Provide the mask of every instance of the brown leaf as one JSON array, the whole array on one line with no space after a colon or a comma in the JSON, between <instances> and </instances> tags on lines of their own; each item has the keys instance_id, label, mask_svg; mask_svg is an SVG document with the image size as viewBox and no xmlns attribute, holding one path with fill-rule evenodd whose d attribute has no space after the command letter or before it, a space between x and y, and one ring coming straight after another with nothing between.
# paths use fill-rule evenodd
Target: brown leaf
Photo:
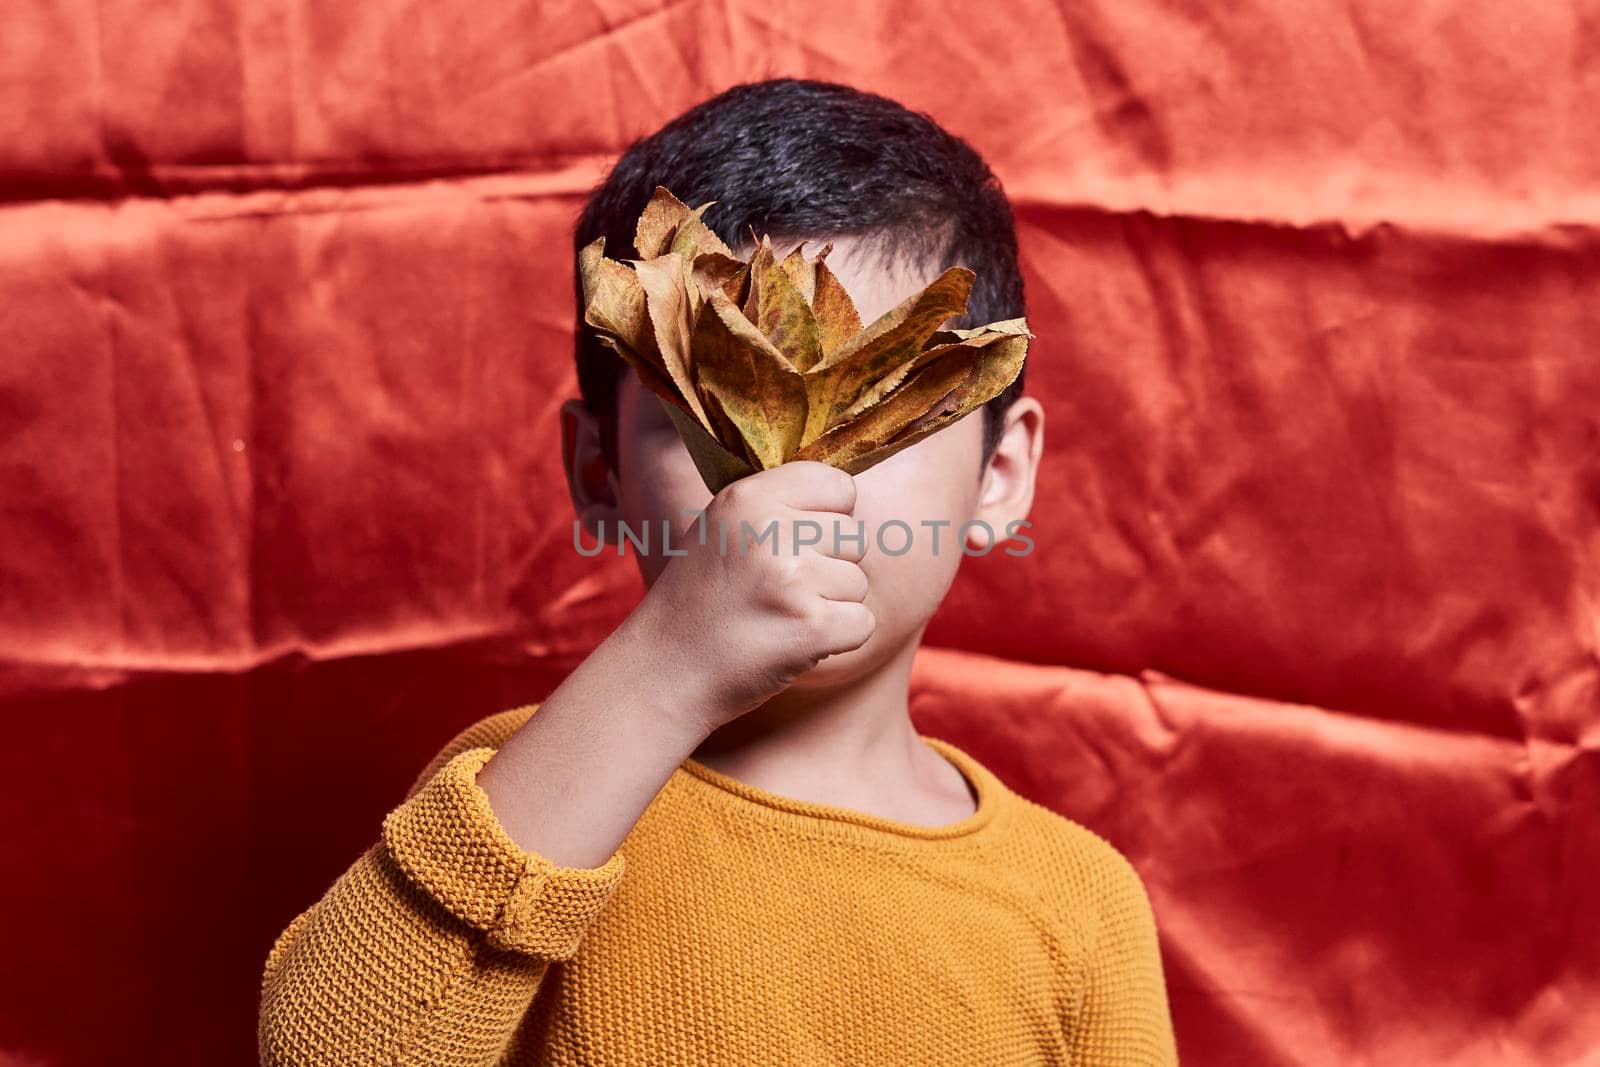
<instances>
[{"instance_id":1,"label":"brown leaf","mask_svg":"<svg viewBox=\"0 0 1600 1067\"><path fill-rule=\"evenodd\" d=\"M603 237L592 242L580 252L580 271L586 304L584 321L595 328L598 339L616 352L635 368L641 383L658 395L671 398L676 391L661 360L649 321L645 294L633 270L603 257Z\"/></svg>"},{"instance_id":2,"label":"brown leaf","mask_svg":"<svg viewBox=\"0 0 1600 1067\"><path fill-rule=\"evenodd\" d=\"M943 358L926 366L870 410L824 434L796 451L791 458L819 460L854 473L866 467L858 462L885 450L899 433L964 382L979 358L979 351L952 346Z\"/></svg>"},{"instance_id":3,"label":"brown leaf","mask_svg":"<svg viewBox=\"0 0 1600 1067\"><path fill-rule=\"evenodd\" d=\"M852 406L844 412L839 422L855 417L862 410L876 403L918 369L927 363L944 355L949 348L959 346L982 348L998 343L1015 341L1018 331L1023 338L1032 338L1021 318L993 324L988 328L972 330L939 331L930 336L928 347L866 389Z\"/></svg>"},{"instance_id":4,"label":"brown leaf","mask_svg":"<svg viewBox=\"0 0 1600 1067\"><path fill-rule=\"evenodd\" d=\"M921 292L897 305L810 370L806 378L809 408L803 443L809 443L838 424L863 391L901 365L913 359L929 337L947 318L964 312L974 273L963 267L951 267Z\"/></svg>"},{"instance_id":5,"label":"brown leaf","mask_svg":"<svg viewBox=\"0 0 1600 1067\"><path fill-rule=\"evenodd\" d=\"M854 461L864 469L934 433L971 412L1002 393L1015 379L1022 369L1027 349L1027 337L1005 338L988 349L988 359L982 357L959 385L915 420L906 426L882 449L859 457Z\"/></svg>"},{"instance_id":6,"label":"brown leaf","mask_svg":"<svg viewBox=\"0 0 1600 1067\"><path fill-rule=\"evenodd\" d=\"M946 356L926 366L864 415L843 425L816 443L818 453L829 455L826 461L851 473L861 472L956 421L1002 393L1022 371L1028 344L1028 335L1012 335L980 348L966 345L949 345ZM920 408L923 412L906 422L901 416ZM798 454L793 458L817 458Z\"/></svg>"},{"instance_id":7,"label":"brown leaf","mask_svg":"<svg viewBox=\"0 0 1600 1067\"><path fill-rule=\"evenodd\" d=\"M804 373L820 359L820 346L816 321L800 290L795 286L788 271L777 263L770 243L764 239L752 259L750 266L750 284L743 314L785 357L794 368Z\"/></svg>"},{"instance_id":8,"label":"brown leaf","mask_svg":"<svg viewBox=\"0 0 1600 1067\"><path fill-rule=\"evenodd\" d=\"M693 341L697 385L709 395L714 396L730 421L738 428L752 460L758 467L771 468L785 461L797 446L805 411L805 390L800 374L768 339L756 329L722 293L715 290L708 294L704 312L696 323Z\"/></svg>"},{"instance_id":9,"label":"brown leaf","mask_svg":"<svg viewBox=\"0 0 1600 1067\"><path fill-rule=\"evenodd\" d=\"M682 255L669 253L652 259L635 261L634 271L645 294L655 340L668 376L676 386L685 405L709 431L710 425L694 388L690 370L690 330L699 313L701 294L699 287L692 284L687 263Z\"/></svg>"},{"instance_id":10,"label":"brown leaf","mask_svg":"<svg viewBox=\"0 0 1600 1067\"><path fill-rule=\"evenodd\" d=\"M781 261L781 266L805 302L809 305L814 301L816 280L815 260L809 260L803 255L804 242L800 243Z\"/></svg>"},{"instance_id":11,"label":"brown leaf","mask_svg":"<svg viewBox=\"0 0 1600 1067\"><path fill-rule=\"evenodd\" d=\"M709 203L692 209L658 186L636 225L635 242L641 258L628 266L605 258L598 240L579 252L586 323L604 343L636 368L641 380L662 399L706 483L714 492L734 478L793 459L817 459L856 473L958 419L1003 391L1019 374L1032 336L1021 317L970 329L942 330L941 323L965 311L973 272L956 266L863 330L858 311L825 261L834 246L830 243L809 259L799 246L778 261L769 237L751 233L756 247L748 263L738 259L702 221Z\"/></svg>"},{"instance_id":12,"label":"brown leaf","mask_svg":"<svg viewBox=\"0 0 1600 1067\"><path fill-rule=\"evenodd\" d=\"M690 209L662 186L657 186L636 224L634 244L640 259L651 259L664 254L680 221L690 213Z\"/></svg>"},{"instance_id":13,"label":"brown leaf","mask_svg":"<svg viewBox=\"0 0 1600 1067\"><path fill-rule=\"evenodd\" d=\"M812 298L813 313L820 327L820 345L824 361L831 357L851 339L861 332L862 326L857 309L842 285L824 261L834 247L830 241L818 253L814 267L814 294Z\"/></svg>"},{"instance_id":14,"label":"brown leaf","mask_svg":"<svg viewBox=\"0 0 1600 1067\"><path fill-rule=\"evenodd\" d=\"M695 257L693 271L695 282L705 291L715 288L720 290L737 305L742 303L745 296L745 287L749 274L749 265L738 259L708 251Z\"/></svg>"},{"instance_id":15,"label":"brown leaf","mask_svg":"<svg viewBox=\"0 0 1600 1067\"><path fill-rule=\"evenodd\" d=\"M994 334L1006 334L1026 336L1030 338L1034 336L1027 327L1025 318L1020 317L1007 320L1001 320L977 327L968 329L940 330L929 336L927 344L932 345L953 343Z\"/></svg>"}]
</instances>

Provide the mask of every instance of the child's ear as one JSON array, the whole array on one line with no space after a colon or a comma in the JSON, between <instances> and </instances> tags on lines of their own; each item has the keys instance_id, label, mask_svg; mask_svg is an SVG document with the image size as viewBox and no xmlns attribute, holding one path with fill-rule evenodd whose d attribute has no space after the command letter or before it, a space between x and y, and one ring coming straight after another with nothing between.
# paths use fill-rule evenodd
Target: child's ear
<instances>
[{"instance_id":1,"label":"child's ear","mask_svg":"<svg viewBox=\"0 0 1600 1067\"><path fill-rule=\"evenodd\" d=\"M615 474L605 457L601 445L600 421L580 398L569 398L559 408L563 461L572 504L585 533L599 543L614 544L619 543L619 495Z\"/></svg>"},{"instance_id":2,"label":"child's ear","mask_svg":"<svg viewBox=\"0 0 1600 1067\"><path fill-rule=\"evenodd\" d=\"M996 446L984 471L979 499L973 518L987 524L988 529L976 525L967 527L965 545L976 551L989 547L997 548L1018 534L1007 535L1009 523L1027 518L1033 500L1037 471L1042 451L1044 410L1035 398L1025 395L1015 400L1007 410ZM1028 527L1019 525L1018 529L1025 534Z\"/></svg>"}]
</instances>

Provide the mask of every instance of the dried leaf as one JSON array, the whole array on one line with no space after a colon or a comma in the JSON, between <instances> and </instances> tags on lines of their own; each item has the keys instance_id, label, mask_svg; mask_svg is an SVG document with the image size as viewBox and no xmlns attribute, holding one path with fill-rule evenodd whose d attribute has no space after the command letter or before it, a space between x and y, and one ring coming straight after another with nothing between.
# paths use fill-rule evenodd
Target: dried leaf
<instances>
[{"instance_id":1,"label":"dried leaf","mask_svg":"<svg viewBox=\"0 0 1600 1067\"><path fill-rule=\"evenodd\" d=\"M941 359L926 366L862 415L831 432L790 458L815 458L857 474L968 414L1005 390L1021 372L1027 349L1027 337L1013 335L986 346L950 345ZM902 420L903 412L924 408L923 413L907 422ZM956 378L960 368L960 380L935 400L929 399Z\"/></svg>"},{"instance_id":2,"label":"dried leaf","mask_svg":"<svg viewBox=\"0 0 1600 1067\"><path fill-rule=\"evenodd\" d=\"M862 326L857 310L841 283L825 263L825 258L834 246L830 243L819 251L814 267L814 282L813 313L821 327L821 347L824 359L831 357L847 342L861 332Z\"/></svg>"},{"instance_id":3,"label":"dried leaf","mask_svg":"<svg viewBox=\"0 0 1600 1067\"><path fill-rule=\"evenodd\" d=\"M652 259L665 253L679 222L690 213L690 209L663 187L657 186L636 224L634 245L639 256L644 259Z\"/></svg>"},{"instance_id":4,"label":"dried leaf","mask_svg":"<svg viewBox=\"0 0 1600 1067\"><path fill-rule=\"evenodd\" d=\"M714 491L732 481L758 470L747 459L735 456L678 404L663 400L662 404L677 427L704 483Z\"/></svg>"},{"instance_id":5,"label":"dried leaf","mask_svg":"<svg viewBox=\"0 0 1600 1067\"><path fill-rule=\"evenodd\" d=\"M781 266L808 306L814 302L816 280L815 261L806 259L803 253L804 241L793 249L781 262Z\"/></svg>"},{"instance_id":6,"label":"dried leaf","mask_svg":"<svg viewBox=\"0 0 1600 1067\"><path fill-rule=\"evenodd\" d=\"M805 386L801 375L770 340L751 324L719 290L709 294L707 312L699 317L693 338L698 385L717 402L738 430L752 460L763 469L783 463L797 448L804 421Z\"/></svg>"},{"instance_id":7,"label":"dried leaf","mask_svg":"<svg viewBox=\"0 0 1600 1067\"><path fill-rule=\"evenodd\" d=\"M695 257L693 268L694 279L704 292L714 288L719 289L735 304L741 304L745 297L745 285L749 276L749 265L738 259L713 252L706 252Z\"/></svg>"},{"instance_id":8,"label":"dried leaf","mask_svg":"<svg viewBox=\"0 0 1600 1067\"><path fill-rule=\"evenodd\" d=\"M717 254L729 259L738 258L703 221L703 215L716 201L709 201L692 210L663 187L657 186L635 226L635 247L641 258L651 259L672 251L691 259L702 254Z\"/></svg>"},{"instance_id":9,"label":"dried leaf","mask_svg":"<svg viewBox=\"0 0 1600 1067\"><path fill-rule=\"evenodd\" d=\"M871 409L798 450L792 458L817 460L848 470L856 462L886 449L903 430L957 389L968 377L978 358L975 350L954 348L939 360L925 367Z\"/></svg>"},{"instance_id":10,"label":"dried leaf","mask_svg":"<svg viewBox=\"0 0 1600 1067\"><path fill-rule=\"evenodd\" d=\"M751 261L749 290L743 314L787 359L794 368L804 374L821 359L819 332L811 309L794 283L789 272L776 262L770 243L764 239Z\"/></svg>"},{"instance_id":11,"label":"dried leaf","mask_svg":"<svg viewBox=\"0 0 1600 1067\"><path fill-rule=\"evenodd\" d=\"M1002 342L1016 342L1018 329L1023 337L1029 336L1021 318L997 323L986 329L976 330L938 331L929 338L930 347L917 354L908 362L894 370L864 391L851 407L844 412L842 419L853 418L862 410L877 402L923 365L943 355L949 348L962 346L983 347Z\"/></svg>"},{"instance_id":12,"label":"dried leaf","mask_svg":"<svg viewBox=\"0 0 1600 1067\"><path fill-rule=\"evenodd\" d=\"M807 444L838 424L867 388L914 358L945 319L963 312L974 275L969 269L953 266L922 291L889 311L810 370L807 379L809 405L808 418L802 444Z\"/></svg>"},{"instance_id":13,"label":"dried leaf","mask_svg":"<svg viewBox=\"0 0 1600 1067\"><path fill-rule=\"evenodd\" d=\"M650 326L645 294L633 270L619 263L603 258L603 236L585 247L579 255L586 309L584 320L596 329L599 340L618 353L635 367L642 383L660 396L671 398L676 392L654 341L654 331Z\"/></svg>"},{"instance_id":14,"label":"dried leaf","mask_svg":"<svg viewBox=\"0 0 1600 1067\"><path fill-rule=\"evenodd\" d=\"M965 415L1002 392L1020 373L1032 335L1021 317L969 329L940 330L941 323L964 312L974 277L967 268L951 267L925 289L863 328L854 304L825 262L831 242L809 259L800 246L778 261L769 236L753 234L755 249L747 263L734 255L702 221L708 203L692 209L658 186L636 225L635 244L641 258L623 263L605 259L599 240L579 251L586 324L635 369L641 381L662 399L708 487L714 492L735 478L794 459L817 459L856 474Z\"/></svg>"},{"instance_id":15,"label":"dried leaf","mask_svg":"<svg viewBox=\"0 0 1600 1067\"><path fill-rule=\"evenodd\" d=\"M681 255L669 253L653 259L634 261L634 270L645 294L655 342L667 374L676 386L687 409L709 430L710 426L690 377L690 331L699 311L700 290L690 280L687 263Z\"/></svg>"},{"instance_id":16,"label":"dried leaf","mask_svg":"<svg viewBox=\"0 0 1600 1067\"><path fill-rule=\"evenodd\" d=\"M1026 352L1026 338L1014 337L996 342L991 348L999 358L977 360L965 379L959 386L907 427L894 443L899 448L960 418L1005 390L1021 372Z\"/></svg>"}]
</instances>

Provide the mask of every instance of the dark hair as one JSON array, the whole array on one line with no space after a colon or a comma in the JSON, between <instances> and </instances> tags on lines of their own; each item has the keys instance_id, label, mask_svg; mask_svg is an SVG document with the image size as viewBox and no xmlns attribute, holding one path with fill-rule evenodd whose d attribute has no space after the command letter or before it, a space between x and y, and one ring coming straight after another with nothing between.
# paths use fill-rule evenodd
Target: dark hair
<instances>
[{"instance_id":1,"label":"dark hair","mask_svg":"<svg viewBox=\"0 0 1600 1067\"><path fill-rule=\"evenodd\" d=\"M736 86L688 110L651 135L633 142L589 197L576 224L574 252L603 235L609 259L638 258L633 243L635 223L658 184L692 207L714 199L703 221L733 248L748 240L749 230L791 240L851 235L867 239L884 262L909 261L934 267L966 266L977 274L966 312L952 323L962 329L1026 314L1012 212L999 183L979 153L927 117L882 96L827 82L784 78ZM575 265L574 282L578 298L575 358L581 396L601 423L602 451L616 470L616 398L622 374L633 370L583 324L582 289ZM1022 373L984 408L984 463L993 452L1004 413L1023 391Z\"/></svg>"}]
</instances>

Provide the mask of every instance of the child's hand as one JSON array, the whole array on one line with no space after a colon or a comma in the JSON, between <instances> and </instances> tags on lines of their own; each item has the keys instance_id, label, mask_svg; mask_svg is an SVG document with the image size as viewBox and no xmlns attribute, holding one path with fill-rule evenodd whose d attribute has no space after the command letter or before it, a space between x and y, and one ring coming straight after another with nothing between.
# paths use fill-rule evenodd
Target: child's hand
<instances>
[{"instance_id":1,"label":"child's hand","mask_svg":"<svg viewBox=\"0 0 1600 1067\"><path fill-rule=\"evenodd\" d=\"M816 461L792 461L733 481L718 493L672 549L686 553L671 557L637 610L677 669L698 675L692 688L701 696L702 730L709 732L761 705L827 656L860 648L874 632L875 619L864 603L869 583L860 565L868 536L851 516L856 503L856 479L837 468Z\"/></svg>"}]
</instances>

